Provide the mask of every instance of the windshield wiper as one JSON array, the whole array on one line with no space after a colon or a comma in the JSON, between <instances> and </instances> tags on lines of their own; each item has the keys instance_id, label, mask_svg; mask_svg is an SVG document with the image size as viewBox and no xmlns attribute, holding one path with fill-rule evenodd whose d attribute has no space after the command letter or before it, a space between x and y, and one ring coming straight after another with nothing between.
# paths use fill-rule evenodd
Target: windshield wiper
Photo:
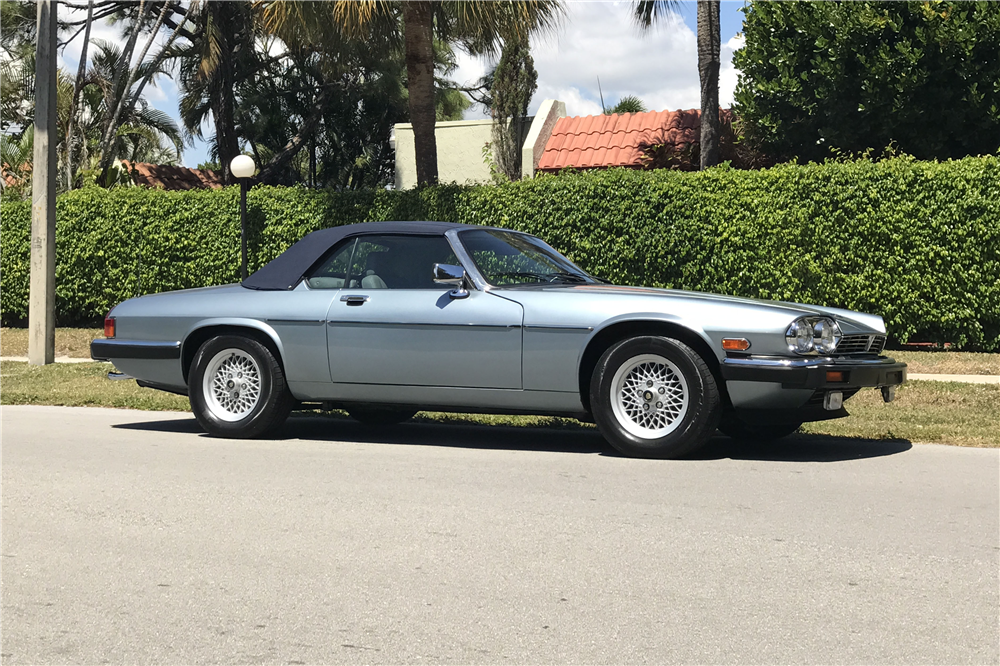
<instances>
[{"instance_id":1,"label":"windshield wiper","mask_svg":"<svg viewBox=\"0 0 1000 666\"><path fill-rule=\"evenodd\" d=\"M558 279L568 282L575 283L584 283L589 282L587 278L579 274L568 272L557 272L549 274L553 280Z\"/></svg>"}]
</instances>

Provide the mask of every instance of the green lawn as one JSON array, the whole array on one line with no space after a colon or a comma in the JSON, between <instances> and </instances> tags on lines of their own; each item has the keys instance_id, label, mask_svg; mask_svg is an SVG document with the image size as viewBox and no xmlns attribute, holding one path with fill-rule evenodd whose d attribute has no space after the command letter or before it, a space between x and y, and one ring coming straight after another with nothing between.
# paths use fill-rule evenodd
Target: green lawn
<instances>
[{"instance_id":1,"label":"green lawn","mask_svg":"<svg viewBox=\"0 0 1000 666\"><path fill-rule=\"evenodd\" d=\"M843 419L805 424L804 432L874 439L905 439L916 442L929 442L978 447L1000 447L1000 386L921 381L904 384L898 391L896 402L884 404L877 390L864 390L846 403L851 416ZM1 362L0 367L0 403L114 407L149 410L189 411L189 404L185 397L138 387L134 381L110 381L105 376L112 366L98 363L59 364L37 367L21 362ZM569 419L528 416L462 415L420 412L418 420L528 427L594 427Z\"/></svg>"}]
</instances>

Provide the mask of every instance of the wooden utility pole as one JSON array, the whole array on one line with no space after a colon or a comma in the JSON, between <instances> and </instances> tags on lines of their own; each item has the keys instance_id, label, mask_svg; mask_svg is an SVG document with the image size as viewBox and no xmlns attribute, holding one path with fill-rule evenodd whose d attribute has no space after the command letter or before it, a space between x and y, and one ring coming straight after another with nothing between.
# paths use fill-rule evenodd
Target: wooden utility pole
<instances>
[{"instance_id":1,"label":"wooden utility pole","mask_svg":"<svg viewBox=\"0 0 1000 666\"><path fill-rule=\"evenodd\" d=\"M31 365L42 365L54 362L55 286L56 176L56 147L58 140L56 134L56 3L52 0L37 0L37 31L35 89L34 148L32 171L32 213L30 258L29 339L28 359Z\"/></svg>"}]
</instances>

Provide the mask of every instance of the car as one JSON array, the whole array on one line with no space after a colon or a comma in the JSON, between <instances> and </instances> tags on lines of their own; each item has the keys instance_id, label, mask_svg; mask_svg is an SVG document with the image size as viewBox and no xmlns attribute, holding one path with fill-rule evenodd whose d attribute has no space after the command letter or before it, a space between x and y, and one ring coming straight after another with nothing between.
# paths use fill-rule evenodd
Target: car
<instances>
[{"instance_id":1,"label":"car","mask_svg":"<svg viewBox=\"0 0 1000 666\"><path fill-rule=\"evenodd\" d=\"M311 232L241 283L142 296L119 303L105 319L105 338L92 341L91 356L115 364L114 378L133 378L142 386L187 395L197 421L210 435L234 438L268 437L280 428L293 409L343 409L362 423L383 426L402 422L420 411L554 415L594 422L610 444L629 457L671 458L688 454L704 444L718 430L737 439L774 439L794 432L803 422L846 417L843 402L863 388L879 389L887 403L906 378L906 365L882 355L887 333L881 317L841 309L677 290L615 285L587 273L538 237L508 229L438 222L371 222Z\"/></svg>"}]
</instances>

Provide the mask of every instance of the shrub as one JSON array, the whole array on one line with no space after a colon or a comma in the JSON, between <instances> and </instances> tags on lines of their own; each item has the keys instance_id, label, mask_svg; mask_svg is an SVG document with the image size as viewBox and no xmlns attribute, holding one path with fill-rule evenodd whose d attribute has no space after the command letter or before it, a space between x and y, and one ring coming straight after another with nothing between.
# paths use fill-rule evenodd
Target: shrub
<instances>
[{"instance_id":1,"label":"shrub","mask_svg":"<svg viewBox=\"0 0 1000 666\"><path fill-rule=\"evenodd\" d=\"M308 232L329 226L382 219L435 219L506 227L538 234L590 272L620 283L697 290L840 307L881 314L893 339L950 342L974 348L1000 349L1000 158L984 157L937 163L904 159L781 166L755 172L721 168L700 172L613 170L562 174L496 186L445 185L410 191L329 192L294 188L258 187L249 192L250 269L258 268ZM237 281L239 269L238 189L177 193L131 188L118 190L79 190L59 197L57 208L57 317L61 325L98 319L116 303L139 294ZM3 201L0 304L5 322L23 320L27 312L29 202Z\"/></svg>"}]
</instances>

